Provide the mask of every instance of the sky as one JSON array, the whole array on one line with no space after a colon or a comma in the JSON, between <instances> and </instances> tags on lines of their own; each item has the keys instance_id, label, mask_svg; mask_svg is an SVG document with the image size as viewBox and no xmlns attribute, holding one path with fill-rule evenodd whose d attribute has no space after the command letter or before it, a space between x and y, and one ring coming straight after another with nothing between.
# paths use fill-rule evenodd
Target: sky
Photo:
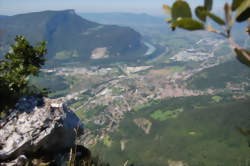
<instances>
[{"instance_id":1,"label":"sky","mask_svg":"<svg viewBox=\"0 0 250 166\"><path fill-rule=\"evenodd\" d=\"M0 15L11 15L23 13L39 11L48 10L55 10L74 9L78 12L124 12L141 13L145 13L153 15L163 15L164 13L162 9L162 4L168 4L168 5L172 4L175 0L0 0ZM222 7L225 2L231 2L231 0L214 0L215 4L214 9L217 10ZM186 0L193 6L200 4L203 4L203 0Z\"/></svg>"}]
</instances>

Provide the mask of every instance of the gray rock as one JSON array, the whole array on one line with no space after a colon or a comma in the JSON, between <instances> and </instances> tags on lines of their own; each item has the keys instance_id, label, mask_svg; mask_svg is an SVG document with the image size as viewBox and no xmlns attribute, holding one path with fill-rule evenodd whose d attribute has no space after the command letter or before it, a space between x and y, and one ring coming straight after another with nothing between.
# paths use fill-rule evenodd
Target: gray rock
<instances>
[{"instance_id":1,"label":"gray rock","mask_svg":"<svg viewBox=\"0 0 250 166\"><path fill-rule=\"evenodd\" d=\"M59 153L67 150L73 147L75 144L76 137L83 134L83 125L78 117L64 105L62 101L58 100L44 99L43 105L37 106L35 98L24 98L16 105L17 110L12 110L12 114L6 119L0 123L0 161L14 159L21 155L26 155L26 156L38 154L42 152L48 154Z\"/></svg>"},{"instance_id":2,"label":"gray rock","mask_svg":"<svg viewBox=\"0 0 250 166\"><path fill-rule=\"evenodd\" d=\"M2 163L0 163L0 166L25 166L28 162L28 160L26 156L22 155L20 156L19 156L14 160L8 162Z\"/></svg>"}]
</instances>

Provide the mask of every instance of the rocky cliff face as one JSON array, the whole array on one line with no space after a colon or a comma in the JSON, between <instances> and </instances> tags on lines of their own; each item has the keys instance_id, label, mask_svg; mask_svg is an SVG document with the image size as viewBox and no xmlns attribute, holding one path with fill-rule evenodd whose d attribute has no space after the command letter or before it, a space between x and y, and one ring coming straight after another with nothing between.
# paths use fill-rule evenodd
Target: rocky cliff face
<instances>
[{"instance_id":1,"label":"rocky cliff face","mask_svg":"<svg viewBox=\"0 0 250 166\"><path fill-rule=\"evenodd\" d=\"M49 155L49 157L68 151L71 148L75 146L75 141L77 136L83 134L83 125L80 121L78 117L71 111L59 100L44 99L39 102L36 98L30 97L28 98L23 98L17 105L16 109L12 110L12 114L2 121L0 123L0 162L6 162L12 160L21 158L22 159L42 155L44 156Z\"/></svg>"}]
</instances>

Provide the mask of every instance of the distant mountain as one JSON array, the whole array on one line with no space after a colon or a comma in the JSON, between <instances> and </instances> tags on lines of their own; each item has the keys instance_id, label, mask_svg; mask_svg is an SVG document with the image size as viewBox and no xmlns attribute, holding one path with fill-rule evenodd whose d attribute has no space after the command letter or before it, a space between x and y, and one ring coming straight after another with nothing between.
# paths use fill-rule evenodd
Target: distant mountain
<instances>
[{"instance_id":1,"label":"distant mountain","mask_svg":"<svg viewBox=\"0 0 250 166\"><path fill-rule=\"evenodd\" d=\"M128 26L138 31L144 35L144 36L148 36L149 34L154 33L160 32L163 35L171 35L174 33L182 34L179 36L183 36L183 32L185 36L185 34L196 35L197 33L191 33L185 30L178 29L177 31L173 32L171 30L165 20L168 16L153 16L143 13L139 14L133 13L118 13L112 12L114 13L79 13L80 16L89 20L97 22L103 24L110 24L117 25ZM246 40L247 35L245 33L244 34L247 23L243 23L239 24L238 23L234 25L233 30L233 35L236 40L241 44L244 44ZM222 30L222 28L212 21L210 20L208 24L212 24L216 29ZM224 12L220 15L223 16Z\"/></svg>"},{"instance_id":2,"label":"distant mountain","mask_svg":"<svg viewBox=\"0 0 250 166\"><path fill-rule=\"evenodd\" d=\"M118 57L127 57L138 53L144 51L145 47L141 41L141 35L131 28L112 25L103 25L86 20L79 16L72 10L66 10L62 11L46 11L15 15L16 16L0 16L0 29L3 33L2 40L3 46L5 46L5 52L10 44L13 43L13 38L18 34L26 36L28 40L34 43L42 40L46 40L48 44L48 59L57 61L82 60L96 59Z\"/></svg>"},{"instance_id":3,"label":"distant mountain","mask_svg":"<svg viewBox=\"0 0 250 166\"><path fill-rule=\"evenodd\" d=\"M0 19L9 17L10 16L0 15Z\"/></svg>"},{"instance_id":4,"label":"distant mountain","mask_svg":"<svg viewBox=\"0 0 250 166\"><path fill-rule=\"evenodd\" d=\"M131 13L79 13L79 15L86 19L94 21L99 23L106 24L128 25L164 25L164 18L160 17L153 16L143 13L139 14Z\"/></svg>"},{"instance_id":5,"label":"distant mountain","mask_svg":"<svg viewBox=\"0 0 250 166\"><path fill-rule=\"evenodd\" d=\"M146 33L151 29L166 29L167 25L165 21L164 20L165 18L163 17L153 16L143 13L139 14L131 13L117 13L113 12L115 13L79 13L80 16L89 20L97 22L103 24L110 24L117 25L128 26L133 28L142 33L144 32ZM171 31L170 28L169 31Z\"/></svg>"}]
</instances>

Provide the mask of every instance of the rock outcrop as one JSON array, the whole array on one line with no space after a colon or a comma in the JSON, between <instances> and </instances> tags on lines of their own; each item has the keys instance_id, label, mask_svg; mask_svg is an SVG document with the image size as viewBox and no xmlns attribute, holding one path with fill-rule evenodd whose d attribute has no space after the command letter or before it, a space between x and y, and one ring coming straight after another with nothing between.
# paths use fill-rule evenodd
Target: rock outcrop
<instances>
[{"instance_id":1,"label":"rock outcrop","mask_svg":"<svg viewBox=\"0 0 250 166\"><path fill-rule=\"evenodd\" d=\"M44 99L40 101L33 97L30 97L21 99L19 103L17 104L16 109L12 110L12 114L2 121L0 123L0 163L9 160L13 160L17 158L22 155L24 155L28 157L33 156L44 155L44 154L48 155L60 153L68 151L71 148L75 146L75 141L77 136L83 134L83 125L78 117L64 105L62 101L58 100Z\"/></svg>"}]
</instances>

